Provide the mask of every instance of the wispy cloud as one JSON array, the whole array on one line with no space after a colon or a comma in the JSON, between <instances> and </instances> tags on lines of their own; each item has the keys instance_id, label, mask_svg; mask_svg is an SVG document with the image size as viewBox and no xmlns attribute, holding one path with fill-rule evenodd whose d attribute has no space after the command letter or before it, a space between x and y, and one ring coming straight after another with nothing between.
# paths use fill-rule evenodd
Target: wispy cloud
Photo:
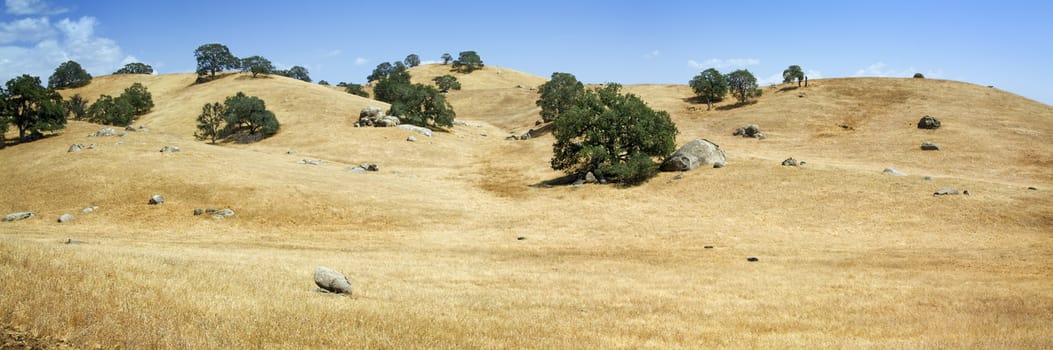
<instances>
[{"instance_id":1,"label":"wispy cloud","mask_svg":"<svg viewBox=\"0 0 1053 350\"><path fill-rule=\"evenodd\" d=\"M37 42L54 36L56 32L52 26L48 18L44 17L38 18L25 18L11 22L0 22L0 44L7 44L17 42Z\"/></svg>"},{"instance_id":2,"label":"wispy cloud","mask_svg":"<svg viewBox=\"0 0 1053 350\"><path fill-rule=\"evenodd\" d=\"M5 0L5 9L6 13L14 15L54 15L67 12L67 9L59 8L53 8L45 2L38 0Z\"/></svg>"},{"instance_id":3,"label":"wispy cloud","mask_svg":"<svg viewBox=\"0 0 1053 350\"><path fill-rule=\"evenodd\" d=\"M367 64L369 61L367 59L360 57L359 57L355 59L354 64L359 66L362 65Z\"/></svg>"},{"instance_id":4,"label":"wispy cloud","mask_svg":"<svg viewBox=\"0 0 1053 350\"><path fill-rule=\"evenodd\" d=\"M653 59L659 57L661 53L660 52L660 51L656 49L643 55L644 58L647 59Z\"/></svg>"},{"instance_id":5,"label":"wispy cloud","mask_svg":"<svg viewBox=\"0 0 1053 350\"><path fill-rule=\"evenodd\" d=\"M329 51L324 54L323 57L334 57L342 55L343 51L339 49L336 49Z\"/></svg>"},{"instance_id":6,"label":"wispy cloud","mask_svg":"<svg viewBox=\"0 0 1053 350\"><path fill-rule=\"evenodd\" d=\"M760 60L753 58L742 58L720 59L713 58L700 62L693 60L688 60L688 66L695 69L700 69L715 68L719 69L734 68L743 68L749 66L760 64Z\"/></svg>"},{"instance_id":7,"label":"wispy cloud","mask_svg":"<svg viewBox=\"0 0 1053 350\"><path fill-rule=\"evenodd\" d=\"M78 61L92 75L109 74L129 59L114 40L97 36L94 31L99 22L93 17L82 17L75 20L66 18L54 23L44 18L28 18L0 24L0 80L6 80L22 74L27 74L47 78L59 64L68 60ZM7 1L9 9L13 2Z\"/></svg>"},{"instance_id":8,"label":"wispy cloud","mask_svg":"<svg viewBox=\"0 0 1053 350\"><path fill-rule=\"evenodd\" d=\"M890 67L883 62L878 62L860 69L855 72L854 77L909 77L918 71L913 67L909 67L906 69L897 69Z\"/></svg>"}]
</instances>

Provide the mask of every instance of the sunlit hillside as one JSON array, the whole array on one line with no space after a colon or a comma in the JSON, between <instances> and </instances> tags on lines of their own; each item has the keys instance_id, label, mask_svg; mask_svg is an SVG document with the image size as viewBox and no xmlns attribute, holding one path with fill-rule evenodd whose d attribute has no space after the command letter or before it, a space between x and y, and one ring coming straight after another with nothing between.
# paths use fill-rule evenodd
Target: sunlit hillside
<instances>
[{"instance_id":1,"label":"sunlit hillside","mask_svg":"<svg viewBox=\"0 0 1053 350\"><path fill-rule=\"evenodd\" d=\"M685 85L628 85L623 90L640 96L653 108L668 111L679 129L678 146L697 138L711 139L728 153L728 167L661 174L640 186L547 186L545 182L564 175L550 169L553 136L506 140L538 126L537 89L547 79L493 65L469 74L449 73L449 65L425 65L410 69L414 82L429 84L434 76L453 74L464 87L447 94L460 122L429 137L400 128L354 128L361 108L387 104L288 78L228 74L205 84L194 84L195 74L104 76L62 95L116 95L136 81L152 92L155 106L125 137L88 137L104 126L75 121L53 137L0 149L0 215L31 210L35 218L0 224L0 321L3 331L50 346L121 348L656 348L1053 348L1053 142L1053 107L994 88L953 81L867 78L812 80L806 89L789 84L766 87L756 103L737 107L730 98L707 110ZM255 144L211 143L194 139L195 119L204 104L220 101L240 91L263 99L282 124L278 134ZM356 289L351 298L316 292L311 272L320 264L344 272ZM231 208L237 215L224 219L192 215L195 208ZM734 128L758 124L768 139L732 137ZM915 127L924 114L939 118L944 125L935 131ZM942 187L969 191L970 195L932 196ZM380 171L360 173L350 169L362 163L377 163ZM799 168L779 165L788 156L808 162ZM941 144L941 151L920 151L923 140ZM95 148L69 153L70 144L95 144ZM895 167L909 176L882 175L885 167ZM161 206L146 203L154 193L166 198ZM56 222L66 212L77 216L71 223ZM168 145L181 147L178 153L158 152Z\"/></svg>"}]
</instances>

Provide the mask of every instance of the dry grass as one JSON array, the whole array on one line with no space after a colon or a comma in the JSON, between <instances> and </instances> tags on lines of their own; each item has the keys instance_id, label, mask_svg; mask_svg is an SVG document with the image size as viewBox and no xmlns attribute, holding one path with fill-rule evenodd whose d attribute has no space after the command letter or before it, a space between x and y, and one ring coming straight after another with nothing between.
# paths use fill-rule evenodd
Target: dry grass
<instances>
[{"instance_id":1,"label":"dry grass","mask_svg":"<svg viewBox=\"0 0 1053 350\"><path fill-rule=\"evenodd\" d=\"M0 226L0 323L79 347L176 348L1044 348L1053 347L1053 233L1052 108L996 90L956 82L910 79L816 79L808 89L768 89L757 104L710 112L683 101L691 95L687 86L626 86L653 106L669 111L680 128L680 144L698 136L714 140L729 152L729 167L660 175L644 185L625 189L603 186L545 188L532 185L561 175L548 169L552 138L504 142L506 133L526 131L538 117L528 82L541 79L494 66L460 79L467 89L449 94L459 116L469 123L410 144L406 130L350 127L360 108L375 102L286 78L250 79L235 74L204 85L190 85L193 76L145 76L158 107L140 122L149 130L122 138L86 138L98 126L74 121L62 135L0 150L5 176L0 179L0 213L35 210L41 217ZM281 133L259 144L214 146L192 140L193 120L202 105L239 91L263 97L282 123ZM357 290L351 298L314 293L310 274L320 264L346 272ZM134 77L99 77L80 94L119 93ZM762 141L729 136L733 127L757 122L770 137ZM220 221L190 215L197 207L232 207L238 216ZM59 215L93 204L101 209L65 225L53 222ZM913 128L923 113L941 118L945 127L933 132ZM346 168L363 161L380 163L379 173L351 174ZM968 188L972 196L932 197L932 191L945 187ZM931 138L946 150L923 154L916 146ZM801 168L780 167L778 162L789 155L809 162ZM70 143L98 143L97 149L65 153ZM912 175L892 178L879 172L892 165ZM153 192L169 200L162 207L145 205ZM168 143L182 147L182 153L162 154L156 151ZM324 159L320 167L298 164L302 158ZM436 66L415 67L417 78ZM71 238L84 244L61 244Z\"/></svg>"}]
</instances>

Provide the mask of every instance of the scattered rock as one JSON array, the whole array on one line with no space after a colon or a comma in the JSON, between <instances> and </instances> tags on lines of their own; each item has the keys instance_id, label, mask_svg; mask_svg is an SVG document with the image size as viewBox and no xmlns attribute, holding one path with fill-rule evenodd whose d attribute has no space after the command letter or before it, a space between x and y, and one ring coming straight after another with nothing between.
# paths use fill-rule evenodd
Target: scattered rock
<instances>
[{"instance_id":1,"label":"scattered rock","mask_svg":"<svg viewBox=\"0 0 1053 350\"><path fill-rule=\"evenodd\" d=\"M747 258L747 261L751 262L755 262L759 261L759 258L750 256L752 257L750 257Z\"/></svg>"},{"instance_id":2,"label":"scattered rock","mask_svg":"<svg viewBox=\"0 0 1053 350\"><path fill-rule=\"evenodd\" d=\"M124 130L132 132L135 132L136 130L136 128L130 125L128 126L126 126Z\"/></svg>"},{"instance_id":3,"label":"scattered rock","mask_svg":"<svg viewBox=\"0 0 1053 350\"><path fill-rule=\"evenodd\" d=\"M933 177L931 176L924 176L923 178L924 180L929 181L933 180Z\"/></svg>"},{"instance_id":4,"label":"scattered rock","mask_svg":"<svg viewBox=\"0 0 1053 350\"><path fill-rule=\"evenodd\" d=\"M784 166L798 166L799 164L799 162L793 158L792 157L785 160L781 163L783 167Z\"/></svg>"},{"instance_id":5,"label":"scattered rock","mask_svg":"<svg viewBox=\"0 0 1053 350\"><path fill-rule=\"evenodd\" d=\"M225 209L216 210L210 213L213 219L222 219L228 217L234 216L235 212L231 209L227 208L223 208Z\"/></svg>"},{"instance_id":6,"label":"scattered rock","mask_svg":"<svg viewBox=\"0 0 1053 350\"><path fill-rule=\"evenodd\" d=\"M89 137L100 137L119 136L118 132L115 129L111 128L103 128L99 130L98 130L94 133L89 135ZM124 135L119 135L122 136Z\"/></svg>"},{"instance_id":7,"label":"scattered rock","mask_svg":"<svg viewBox=\"0 0 1053 350\"><path fill-rule=\"evenodd\" d=\"M175 146L165 146L159 151L162 153L174 153L179 152L181 151L179 147Z\"/></svg>"},{"instance_id":8,"label":"scattered rock","mask_svg":"<svg viewBox=\"0 0 1053 350\"><path fill-rule=\"evenodd\" d=\"M63 243L66 244L70 245L73 244L81 244L85 243L84 241L74 240L73 240L69 238Z\"/></svg>"},{"instance_id":9,"label":"scattered rock","mask_svg":"<svg viewBox=\"0 0 1053 350\"><path fill-rule=\"evenodd\" d=\"M430 137L432 136L432 130L422 127L406 124L398 125L399 128L406 130L412 131L425 136Z\"/></svg>"},{"instance_id":10,"label":"scattered rock","mask_svg":"<svg viewBox=\"0 0 1053 350\"><path fill-rule=\"evenodd\" d=\"M681 173L673 177L674 180L679 180L684 178L684 174L682 171Z\"/></svg>"},{"instance_id":11,"label":"scattered rock","mask_svg":"<svg viewBox=\"0 0 1053 350\"><path fill-rule=\"evenodd\" d=\"M65 223L71 221L75 218L74 215L70 214L67 213L60 216L57 221L60 223Z\"/></svg>"},{"instance_id":12,"label":"scattered rock","mask_svg":"<svg viewBox=\"0 0 1053 350\"><path fill-rule=\"evenodd\" d=\"M324 266L318 266L314 273L314 280L317 286L323 290L328 292L342 294L352 294L352 287L350 283L342 273Z\"/></svg>"},{"instance_id":13,"label":"scattered rock","mask_svg":"<svg viewBox=\"0 0 1053 350\"><path fill-rule=\"evenodd\" d=\"M599 182L597 178L594 173L590 171L591 172L586 173L583 180L585 184L591 183L595 183Z\"/></svg>"},{"instance_id":14,"label":"scattered rock","mask_svg":"<svg viewBox=\"0 0 1053 350\"><path fill-rule=\"evenodd\" d=\"M1030 186L1026 189L1034 191L1037 190L1038 190L1038 188L1034 186Z\"/></svg>"},{"instance_id":15,"label":"scattered rock","mask_svg":"<svg viewBox=\"0 0 1053 350\"><path fill-rule=\"evenodd\" d=\"M92 143L87 146L86 145L86 149L94 149L96 148L96 144Z\"/></svg>"},{"instance_id":16,"label":"scattered rock","mask_svg":"<svg viewBox=\"0 0 1053 350\"><path fill-rule=\"evenodd\" d=\"M407 137L406 141L407 140L409 142L415 142L417 141L416 137L411 135L412 136Z\"/></svg>"},{"instance_id":17,"label":"scattered rock","mask_svg":"<svg viewBox=\"0 0 1053 350\"><path fill-rule=\"evenodd\" d=\"M940 146L936 144L929 141L924 141L921 146L921 150L928 151L936 151L940 150Z\"/></svg>"},{"instance_id":18,"label":"scattered rock","mask_svg":"<svg viewBox=\"0 0 1053 350\"><path fill-rule=\"evenodd\" d=\"M204 209L200 208L195 208L193 212L193 215L198 216L202 215L204 213Z\"/></svg>"},{"instance_id":19,"label":"scattered rock","mask_svg":"<svg viewBox=\"0 0 1053 350\"><path fill-rule=\"evenodd\" d=\"M379 171L379 165L378 165L374 163L363 163L358 166L362 168L363 168L367 171L371 171L376 172L374 171Z\"/></svg>"},{"instance_id":20,"label":"scattered rock","mask_svg":"<svg viewBox=\"0 0 1053 350\"><path fill-rule=\"evenodd\" d=\"M527 238L523 236L519 236L515 239L522 241L522 240L526 240Z\"/></svg>"},{"instance_id":21,"label":"scattered rock","mask_svg":"<svg viewBox=\"0 0 1053 350\"><path fill-rule=\"evenodd\" d=\"M711 245L707 245L702 248L707 249L711 249L715 247Z\"/></svg>"},{"instance_id":22,"label":"scattered rock","mask_svg":"<svg viewBox=\"0 0 1053 350\"><path fill-rule=\"evenodd\" d=\"M148 203L148 204L153 205L158 205L162 204L166 201L165 200L161 195L156 194L152 196L151 197Z\"/></svg>"},{"instance_id":23,"label":"scattered rock","mask_svg":"<svg viewBox=\"0 0 1053 350\"><path fill-rule=\"evenodd\" d=\"M754 124L749 125L738 128L734 131L733 136L738 136L756 138L764 138L764 136L760 129L758 125Z\"/></svg>"},{"instance_id":24,"label":"scattered rock","mask_svg":"<svg viewBox=\"0 0 1053 350\"><path fill-rule=\"evenodd\" d=\"M759 132L755 134L754 137L760 140L762 140L766 139L766 135L764 133L760 132Z\"/></svg>"},{"instance_id":25,"label":"scattered rock","mask_svg":"<svg viewBox=\"0 0 1053 350\"><path fill-rule=\"evenodd\" d=\"M81 210L82 213L85 214L89 214L94 212L99 209L98 208L97 206L94 206L90 207L86 207Z\"/></svg>"},{"instance_id":26,"label":"scattered rock","mask_svg":"<svg viewBox=\"0 0 1053 350\"><path fill-rule=\"evenodd\" d=\"M719 146L712 142L704 139L696 139L686 144L664 160L660 168L663 171L685 171L694 169L702 165L709 164L713 164L715 168L722 168L726 163L726 154Z\"/></svg>"},{"instance_id":27,"label":"scattered rock","mask_svg":"<svg viewBox=\"0 0 1053 350\"><path fill-rule=\"evenodd\" d=\"M286 152L287 155L294 155L298 152L296 151L291 149Z\"/></svg>"},{"instance_id":28,"label":"scattered rock","mask_svg":"<svg viewBox=\"0 0 1053 350\"><path fill-rule=\"evenodd\" d=\"M919 121L917 125L918 129L929 129L931 130L938 129L941 125L940 121L937 119L928 115L924 115Z\"/></svg>"},{"instance_id":29,"label":"scattered rock","mask_svg":"<svg viewBox=\"0 0 1053 350\"><path fill-rule=\"evenodd\" d=\"M302 159L302 164L311 165L320 165L322 164L322 160L316 159Z\"/></svg>"},{"instance_id":30,"label":"scattered rock","mask_svg":"<svg viewBox=\"0 0 1053 350\"><path fill-rule=\"evenodd\" d=\"M349 171L353 173L365 173L366 171L366 169L359 166L356 166L349 169Z\"/></svg>"},{"instance_id":31,"label":"scattered rock","mask_svg":"<svg viewBox=\"0 0 1053 350\"><path fill-rule=\"evenodd\" d=\"M389 116L385 114L384 110L379 107L371 106L367 106L361 110L359 120L353 125L357 127L392 127L400 125L400 119L395 116Z\"/></svg>"},{"instance_id":32,"label":"scattered rock","mask_svg":"<svg viewBox=\"0 0 1053 350\"><path fill-rule=\"evenodd\" d=\"M958 195L963 193L961 192L960 192L956 189L950 188L946 188L944 189L940 189L933 193L933 196L954 195ZM964 191L964 195L968 195L968 191Z\"/></svg>"},{"instance_id":33,"label":"scattered rock","mask_svg":"<svg viewBox=\"0 0 1053 350\"><path fill-rule=\"evenodd\" d=\"M883 174L886 174L896 176L907 176L907 174L900 171L894 168L890 167L883 169Z\"/></svg>"},{"instance_id":34,"label":"scattered rock","mask_svg":"<svg viewBox=\"0 0 1053 350\"><path fill-rule=\"evenodd\" d=\"M17 213L13 213L6 215L3 219L4 222L17 221L31 218L37 215L33 212L19 212Z\"/></svg>"},{"instance_id":35,"label":"scattered rock","mask_svg":"<svg viewBox=\"0 0 1053 350\"><path fill-rule=\"evenodd\" d=\"M70 146L68 150L69 153L82 151L81 150L85 147L81 144L74 144Z\"/></svg>"}]
</instances>

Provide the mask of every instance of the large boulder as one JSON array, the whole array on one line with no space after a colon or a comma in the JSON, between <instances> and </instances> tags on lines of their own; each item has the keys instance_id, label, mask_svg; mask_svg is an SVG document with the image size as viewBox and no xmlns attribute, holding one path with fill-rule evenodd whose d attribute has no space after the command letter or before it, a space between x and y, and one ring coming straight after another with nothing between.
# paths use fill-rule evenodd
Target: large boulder
<instances>
[{"instance_id":1,"label":"large boulder","mask_svg":"<svg viewBox=\"0 0 1053 350\"><path fill-rule=\"evenodd\" d=\"M764 139L765 135L761 131L758 125L754 124L750 124L736 129L733 133L733 136L739 136L753 138Z\"/></svg>"},{"instance_id":2,"label":"large boulder","mask_svg":"<svg viewBox=\"0 0 1053 350\"><path fill-rule=\"evenodd\" d=\"M318 266L314 273L314 280L317 286L322 289L329 292L341 294L352 294L352 287L350 283L342 273L324 266Z\"/></svg>"},{"instance_id":3,"label":"large boulder","mask_svg":"<svg viewBox=\"0 0 1053 350\"><path fill-rule=\"evenodd\" d=\"M164 203L165 199L161 195L157 194L153 195L152 195L148 203L148 204L153 205L159 205Z\"/></svg>"},{"instance_id":4,"label":"large boulder","mask_svg":"<svg viewBox=\"0 0 1053 350\"><path fill-rule=\"evenodd\" d=\"M726 163L726 154L719 146L712 142L704 139L696 139L686 144L664 160L660 168L663 171L685 171L694 169L702 165L713 164L715 168L723 167Z\"/></svg>"},{"instance_id":5,"label":"large boulder","mask_svg":"<svg viewBox=\"0 0 1053 350\"><path fill-rule=\"evenodd\" d=\"M937 119L928 115L924 115L919 121L917 125L918 129L938 129L941 125L940 121Z\"/></svg>"},{"instance_id":6,"label":"large boulder","mask_svg":"<svg viewBox=\"0 0 1053 350\"><path fill-rule=\"evenodd\" d=\"M382 108L374 106L367 106L360 111L359 119L355 124L356 127L392 127L397 126L401 123L399 117L386 115L386 114Z\"/></svg>"},{"instance_id":7,"label":"large boulder","mask_svg":"<svg viewBox=\"0 0 1053 350\"><path fill-rule=\"evenodd\" d=\"M12 213L7 215L2 220L6 222L22 220L31 218L35 216L35 213L31 212L20 212L16 213Z\"/></svg>"},{"instance_id":8,"label":"large boulder","mask_svg":"<svg viewBox=\"0 0 1053 350\"><path fill-rule=\"evenodd\" d=\"M77 152L81 151L84 147L82 144L74 144L69 147L68 152L72 153L73 152Z\"/></svg>"},{"instance_id":9,"label":"large boulder","mask_svg":"<svg viewBox=\"0 0 1053 350\"><path fill-rule=\"evenodd\" d=\"M74 215L66 213L66 214L61 215L57 220L57 222L62 223L70 222L71 221L75 218Z\"/></svg>"}]
</instances>

